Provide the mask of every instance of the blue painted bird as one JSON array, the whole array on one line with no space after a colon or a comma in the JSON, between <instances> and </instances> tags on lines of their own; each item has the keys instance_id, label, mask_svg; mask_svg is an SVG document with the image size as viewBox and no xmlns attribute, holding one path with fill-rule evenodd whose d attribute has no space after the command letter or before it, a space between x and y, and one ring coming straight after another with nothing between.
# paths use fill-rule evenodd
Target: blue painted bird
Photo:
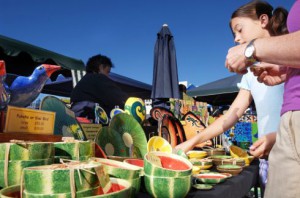
<instances>
[{"instance_id":1,"label":"blue painted bird","mask_svg":"<svg viewBox=\"0 0 300 198\"><path fill-rule=\"evenodd\" d=\"M2 110L6 109L8 102L9 104L10 98L10 92L8 87L6 83L5 84L6 72L5 62L2 60L0 60L0 110Z\"/></svg>"},{"instance_id":2,"label":"blue painted bird","mask_svg":"<svg viewBox=\"0 0 300 198\"><path fill-rule=\"evenodd\" d=\"M27 77L23 76L18 76L12 83L10 87L11 94L11 98L9 104L9 105L21 107L26 107L29 105L37 98L45 84L47 80L51 75L54 72L60 69L62 67L55 65L43 64L39 66L35 68L35 69L31 75Z\"/></svg>"}]
</instances>

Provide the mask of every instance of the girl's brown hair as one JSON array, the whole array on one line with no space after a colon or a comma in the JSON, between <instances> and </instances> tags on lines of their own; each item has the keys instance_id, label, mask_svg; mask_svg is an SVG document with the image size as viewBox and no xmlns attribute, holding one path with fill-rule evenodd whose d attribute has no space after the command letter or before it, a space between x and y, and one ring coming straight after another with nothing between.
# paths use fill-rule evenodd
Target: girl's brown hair
<instances>
[{"instance_id":1,"label":"girl's brown hair","mask_svg":"<svg viewBox=\"0 0 300 198\"><path fill-rule=\"evenodd\" d=\"M289 33L287 27L286 23L288 14L288 12L286 9L282 7L277 7L274 11L272 6L268 3L265 1L254 0L240 7L232 13L231 19L238 17L245 17L250 18L257 21L262 14L266 14L269 18L269 23L267 27L270 32L272 36L280 35Z\"/></svg>"}]
</instances>

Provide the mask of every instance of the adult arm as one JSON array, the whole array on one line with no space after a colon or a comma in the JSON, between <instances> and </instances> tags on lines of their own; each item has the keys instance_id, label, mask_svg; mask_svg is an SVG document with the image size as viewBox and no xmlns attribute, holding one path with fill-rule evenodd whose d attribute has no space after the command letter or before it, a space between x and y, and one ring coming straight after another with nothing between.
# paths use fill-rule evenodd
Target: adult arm
<instances>
[{"instance_id":1,"label":"adult arm","mask_svg":"<svg viewBox=\"0 0 300 198\"><path fill-rule=\"evenodd\" d=\"M213 138L221 134L231 128L238 120L244 113L247 108L248 108L252 101L252 97L250 91L244 89L240 89L239 93L230 107L227 112L216 120L210 125L201 132L192 138L180 144L175 147L175 151L180 149L186 152L194 148L195 145L204 142Z\"/></svg>"},{"instance_id":2,"label":"adult arm","mask_svg":"<svg viewBox=\"0 0 300 198\"><path fill-rule=\"evenodd\" d=\"M299 42L300 44L300 31L296 31L296 32L280 36L276 36L265 38L259 38L254 41L255 51L255 56L258 61L270 63L280 65L285 65L296 68L300 68L300 47ZM246 73L246 68L253 64L245 59L244 52L246 47L248 43L236 46L229 49L226 58L225 66L232 72L241 73L243 74Z\"/></svg>"},{"instance_id":3,"label":"adult arm","mask_svg":"<svg viewBox=\"0 0 300 198\"><path fill-rule=\"evenodd\" d=\"M286 65L290 67L299 68L300 68L300 31L276 37L271 37L263 39L257 39L255 42L256 53L255 53L258 60L260 61L281 65Z\"/></svg>"}]
</instances>

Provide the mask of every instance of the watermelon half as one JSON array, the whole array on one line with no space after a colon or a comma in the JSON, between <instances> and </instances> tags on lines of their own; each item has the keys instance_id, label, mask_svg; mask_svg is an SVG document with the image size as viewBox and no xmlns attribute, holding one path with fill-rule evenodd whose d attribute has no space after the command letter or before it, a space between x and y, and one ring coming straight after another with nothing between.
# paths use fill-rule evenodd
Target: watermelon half
<instances>
[{"instance_id":1,"label":"watermelon half","mask_svg":"<svg viewBox=\"0 0 300 198\"><path fill-rule=\"evenodd\" d=\"M145 155L144 160L144 170L145 174L153 176L168 177L188 176L191 175L193 166L191 162L187 159L178 155L162 152L150 152ZM160 158L161 163L162 167L159 166L149 160L148 157L149 154L153 154L158 157Z\"/></svg>"}]
</instances>

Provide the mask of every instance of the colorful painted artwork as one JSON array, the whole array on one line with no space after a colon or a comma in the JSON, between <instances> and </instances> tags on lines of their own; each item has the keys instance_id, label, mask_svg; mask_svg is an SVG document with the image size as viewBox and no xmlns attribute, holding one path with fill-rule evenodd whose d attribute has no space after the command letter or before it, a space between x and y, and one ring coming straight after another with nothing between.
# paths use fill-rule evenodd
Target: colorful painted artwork
<instances>
[{"instance_id":1,"label":"colorful painted artwork","mask_svg":"<svg viewBox=\"0 0 300 198\"><path fill-rule=\"evenodd\" d=\"M135 97L129 97L126 102L125 105L124 109L126 113L133 116L139 123L141 123L145 120L146 116L146 111L145 104L143 100L143 99Z\"/></svg>"},{"instance_id":2,"label":"colorful painted artwork","mask_svg":"<svg viewBox=\"0 0 300 198\"><path fill-rule=\"evenodd\" d=\"M182 120L182 118L186 113L191 112L196 115L199 119L205 123L207 123L206 122L208 118L207 103L205 102L200 102L195 100L191 97L185 94L183 96L183 100L178 99L170 98L170 111L172 111L175 117L179 119L180 120Z\"/></svg>"},{"instance_id":3,"label":"colorful painted artwork","mask_svg":"<svg viewBox=\"0 0 300 198\"><path fill-rule=\"evenodd\" d=\"M256 123L246 122L239 122L234 126L232 140L234 142L240 143L238 142L248 142L252 143L254 139L253 137L257 136L257 125ZM230 137L231 128L229 131L228 129L225 133L226 136ZM257 140L257 137L256 138Z\"/></svg>"}]
</instances>

